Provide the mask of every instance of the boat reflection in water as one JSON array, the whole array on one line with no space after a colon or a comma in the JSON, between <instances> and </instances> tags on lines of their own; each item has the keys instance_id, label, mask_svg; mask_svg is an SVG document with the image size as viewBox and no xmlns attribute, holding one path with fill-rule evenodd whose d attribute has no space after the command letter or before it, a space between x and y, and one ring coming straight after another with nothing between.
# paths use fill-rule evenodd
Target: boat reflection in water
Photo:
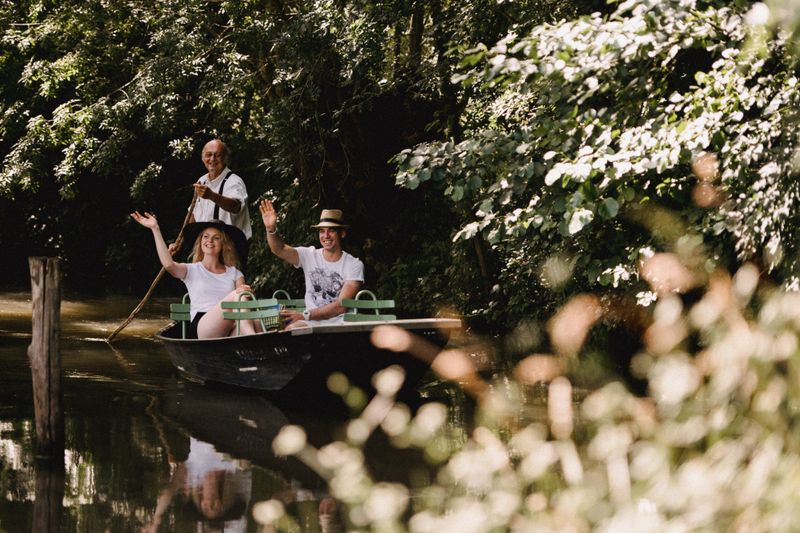
<instances>
[{"instance_id":1,"label":"boat reflection in water","mask_svg":"<svg viewBox=\"0 0 800 533\"><path fill-rule=\"evenodd\" d=\"M257 484L258 499L273 498L283 501L290 511L307 523L318 523L323 531L341 531L341 522L338 517L338 504L324 493L325 482L303 463L294 458L276 457L272 451L272 441L282 427L290 422L282 411L260 395L184 382L179 382L175 388L168 389L155 398L152 412L160 426L159 430L172 474L168 483L159 495L154 514L144 531L169 531L175 524L196 522L198 531L247 531L248 522L253 523L251 512L251 497Z\"/></svg>"}]
</instances>

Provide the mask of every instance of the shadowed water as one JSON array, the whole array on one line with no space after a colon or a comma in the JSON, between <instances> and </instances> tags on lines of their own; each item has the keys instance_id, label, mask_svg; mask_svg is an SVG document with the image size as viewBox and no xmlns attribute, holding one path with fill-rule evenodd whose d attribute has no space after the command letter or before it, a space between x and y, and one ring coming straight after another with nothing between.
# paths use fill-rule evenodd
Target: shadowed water
<instances>
[{"instance_id":1,"label":"shadowed water","mask_svg":"<svg viewBox=\"0 0 800 533\"><path fill-rule=\"evenodd\" d=\"M310 430L310 439L326 442L342 421L310 413L292 413L259 395L183 382L175 373L162 346L150 339L164 323L168 302L157 301L147 305L140 316L116 338L113 350L104 341L138 302L130 298L79 299L66 296L63 301L61 345L66 442L64 461L37 461L33 454L35 436L31 380L26 351L31 339L30 295L0 293L0 531L257 531L250 509L257 502L277 496L295 507L305 531L320 531L319 505L323 483L308 469L295 461L274 457L270 441L285 423L299 423Z\"/></svg>"}]
</instances>

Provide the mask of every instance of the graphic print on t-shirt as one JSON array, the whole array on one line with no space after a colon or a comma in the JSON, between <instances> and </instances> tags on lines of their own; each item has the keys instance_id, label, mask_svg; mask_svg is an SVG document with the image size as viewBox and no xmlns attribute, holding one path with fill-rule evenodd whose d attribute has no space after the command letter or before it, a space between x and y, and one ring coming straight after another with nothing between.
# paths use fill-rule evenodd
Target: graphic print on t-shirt
<instances>
[{"instance_id":1,"label":"graphic print on t-shirt","mask_svg":"<svg viewBox=\"0 0 800 533\"><path fill-rule=\"evenodd\" d=\"M310 273L310 280L313 288L312 297L313 301L317 307L319 307L334 301L340 294L344 281L342 276L337 272L332 272L326 271L320 268L315 268Z\"/></svg>"}]
</instances>

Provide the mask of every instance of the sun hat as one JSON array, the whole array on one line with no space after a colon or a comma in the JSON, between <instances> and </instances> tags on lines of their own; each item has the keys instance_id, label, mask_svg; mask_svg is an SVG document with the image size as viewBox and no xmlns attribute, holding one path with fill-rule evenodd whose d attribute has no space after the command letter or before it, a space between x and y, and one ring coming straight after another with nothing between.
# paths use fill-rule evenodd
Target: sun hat
<instances>
[{"instance_id":1,"label":"sun hat","mask_svg":"<svg viewBox=\"0 0 800 533\"><path fill-rule=\"evenodd\" d=\"M183 230L183 242L179 253L191 253L192 250L199 235L206 229L210 227L217 229L225 233L232 241L236 250L240 264L246 259L247 243L247 239L243 232L238 227L224 223L220 220L210 220L212 221L188 223Z\"/></svg>"},{"instance_id":2,"label":"sun hat","mask_svg":"<svg viewBox=\"0 0 800 533\"><path fill-rule=\"evenodd\" d=\"M321 214L319 223L311 227L315 228L336 227L345 228L349 228L349 225L345 224L344 221L343 212L338 209L324 209Z\"/></svg>"}]
</instances>

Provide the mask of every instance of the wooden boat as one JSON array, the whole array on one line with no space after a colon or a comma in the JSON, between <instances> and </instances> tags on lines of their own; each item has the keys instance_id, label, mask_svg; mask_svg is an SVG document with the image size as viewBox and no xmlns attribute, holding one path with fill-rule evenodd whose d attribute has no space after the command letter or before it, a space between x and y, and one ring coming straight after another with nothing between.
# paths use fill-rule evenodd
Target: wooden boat
<instances>
[{"instance_id":1,"label":"wooden boat","mask_svg":"<svg viewBox=\"0 0 800 533\"><path fill-rule=\"evenodd\" d=\"M461 320L426 318L394 320L390 322L370 321L308 326L287 331L262 333L251 335L209 339L181 339L181 326L174 322L158 332L155 338L164 344L174 366L189 380L201 382L212 382L265 391L281 391L296 397L314 397L327 392L326 381L331 373L339 372L345 375L351 383L367 390L371 390L371 379L374 373L391 365L400 365L406 372L406 385L399 396L414 390L431 363L407 353L376 348L369 338L376 327L388 324L404 329L440 348L446 344L452 331L461 327Z\"/></svg>"}]
</instances>

